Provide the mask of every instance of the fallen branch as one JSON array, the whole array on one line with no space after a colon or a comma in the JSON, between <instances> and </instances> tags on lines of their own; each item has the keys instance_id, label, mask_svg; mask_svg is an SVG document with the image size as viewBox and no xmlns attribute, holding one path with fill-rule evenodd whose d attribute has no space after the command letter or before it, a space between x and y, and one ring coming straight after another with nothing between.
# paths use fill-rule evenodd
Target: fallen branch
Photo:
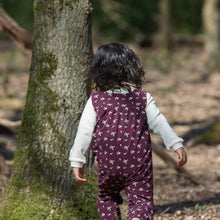
<instances>
[{"instance_id":1,"label":"fallen branch","mask_svg":"<svg viewBox=\"0 0 220 220\"><path fill-rule=\"evenodd\" d=\"M191 173L185 169L185 168L177 166L176 161L171 157L160 147L159 147L153 143L152 144L152 148L153 152L157 155L170 167L174 169L179 173L183 174L195 184L198 185L199 183L195 179ZM17 134L21 124L21 121L8 121L10 120L0 118L0 133L3 134Z\"/></svg>"},{"instance_id":2,"label":"fallen branch","mask_svg":"<svg viewBox=\"0 0 220 220\"><path fill-rule=\"evenodd\" d=\"M21 124L21 121L11 121L6 119L0 118L0 134L17 134Z\"/></svg>"},{"instance_id":3,"label":"fallen branch","mask_svg":"<svg viewBox=\"0 0 220 220\"><path fill-rule=\"evenodd\" d=\"M174 169L179 173L183 174L184 175L194 183L194 184L199 185L198 181L194 178L192 174L184 168L182 167L177 166L176 161L171 157L160 147L159 147L153 143L152 144L152 148L153 152L157 155L169 166ZM0 133L3 134L17 134L18 131L20 127L21 121L8 121L10 120L0 118Z\"/></svg>"},{"instance_id":4,"label":"fallen branch","mask_svg":"<svg viewBox=\"0 0 220 220\"><path fill-rule=\"evenodd\" d=\"M19 26L4 10L0 7L0 31L4 32L15 42L17 46L25 51L27 50L32 51L33 41L32 36L24 29Z\"/></svg>"},{"instance_id":5,"label":"fallen branch","mask_svg":"<svg viewBox=\"0 0 220 220\"><path fill-rule=\"evenodd\" d=\"M193 176L191 173L184 168L183 167L179 167L174 159L167 154L161 147L159 147L153 143L152 144L152 148L153 152L157 155L169 166L174 169L179 173L180 173L184 175L195 184L198 185L200 184Z\"/></svg>"}]
</instances>

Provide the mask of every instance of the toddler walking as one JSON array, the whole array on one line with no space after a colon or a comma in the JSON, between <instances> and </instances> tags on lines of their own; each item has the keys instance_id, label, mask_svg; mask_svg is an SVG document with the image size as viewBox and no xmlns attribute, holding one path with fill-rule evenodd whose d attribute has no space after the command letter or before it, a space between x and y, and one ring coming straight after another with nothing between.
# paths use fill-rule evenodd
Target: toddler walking
<instances>
[{"instance_id":1,"label":"toddler walking","mask_svg":"<svg viewBox=\"0 0 220 220\"><path fill-rule=\"evenodd\" d=\"M124 190L127 196L127 200L129 207L129 211L127 215L127 220L140 220L153 219L154 210L153 197L152 156L151 143L149 129L152 129L163 141L167 149L175 151L179 155L178 165L182 166L187 162L187 157L182 144L183 140L177 136L170 126L165 118L156 106L153 98L149 93L141 89L144 75L144 71L138 58L133 51L123 44L116 43L112 43L99 47L96 53L95 60L92 68L91 75L96 87L96 92L92 93L86 105L81 117L78 129L72 149L71 149L69 158L75 179L79 183L86 182L85 175L82 168L86 160L86 153L91 142L92 144L92 150L97 159L98 165L97 173L98 175L98 186L99 190L97 198L97 203L100 220L111 220L120 219L120 213L119 206L123 201L119 191Z\"/></svg>"}]
</instances>

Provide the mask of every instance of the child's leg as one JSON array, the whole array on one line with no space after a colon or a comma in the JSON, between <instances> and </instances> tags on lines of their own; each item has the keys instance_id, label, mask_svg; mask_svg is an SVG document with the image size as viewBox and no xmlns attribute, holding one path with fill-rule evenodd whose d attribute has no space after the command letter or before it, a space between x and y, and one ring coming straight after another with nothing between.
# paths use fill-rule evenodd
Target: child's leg
<instances>
[{"instance_id":1,"label":"child's leg","mask_svg":"<svg viewBox=\"0 0 220 220\"><path fill-rule=\"evenodd\" d=\"M108 174L102 175L98 174L98 181L99 191L97 199L98 213L99 211L100 220L121 220L121 216L119 206L120 205L122 204L123 200L120 194L120 192L124 187L124 186L119 179L121 177L113 176Z\"/></svg>"},{"instance_id":2,"label":"child's leg","mask_svg":"<svg viewBox=\"0 0 220 220\"><path fill-rule=\"evenodd\" d=\"M108 195L106 194L103 195L99 192L97 199L98 213L99 211L100 220L121 220L121 215L120 211L119 206L123 201L119 193L117 194Z\"/></svg>"},{"instance_id":3,"label":"child's leg","mask_svg":"<svg viewBox=\"0 0 220 220\"><path fill-rule=\"evenodd\" d=\"M138 178L140 179L136 178L135 181L131 182L127 185L125 189L125 193L127 194L128 199L129 211L127 216L127 220L139 219L144 220L152 220L153 218L154 209L153 198L153 188L152 173L149 174L151 175Z\"/></svg>"}]
</instances>

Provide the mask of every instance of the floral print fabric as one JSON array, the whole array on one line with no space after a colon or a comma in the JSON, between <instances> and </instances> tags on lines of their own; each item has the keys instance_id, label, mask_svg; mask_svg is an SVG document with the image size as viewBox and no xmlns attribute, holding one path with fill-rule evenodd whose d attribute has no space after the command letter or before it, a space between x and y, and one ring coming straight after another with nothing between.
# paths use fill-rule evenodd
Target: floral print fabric
<instances>
[{"instance_id":1,"label":"floral print fabric","mask_svg":"<svg viewBox=\"0 0 220 220\"><path fill-rule=\"evenodd\" d=\"M96 155L98 163L98 179L99 191L97 199L98 210L101 220L109 220L120 219L120 215L119 206L123 201L119 191L124 190L128 198L129 211L127 217L128 220L136 217L142 220L147 219L153 219L154 204L153 203L152 163L151 146L150 137L145 110L147 99L146 91L135 89L133 92L121 94L98 91L92 94L92 102L97 115L96 124L93 132L92 145L93 153Z\"/></svg>"}]
</instances>

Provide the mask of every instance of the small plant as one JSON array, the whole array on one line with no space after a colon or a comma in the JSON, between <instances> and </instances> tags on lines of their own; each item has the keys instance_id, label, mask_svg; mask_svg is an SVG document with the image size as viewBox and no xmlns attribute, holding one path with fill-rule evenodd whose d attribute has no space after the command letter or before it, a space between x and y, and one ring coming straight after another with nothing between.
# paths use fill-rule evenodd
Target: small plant
<instances>
[{"instance_id":1,"label":"small plant","mask_svg":"<svg viewBox=\"0 0 220 220\"><path fill-rule=\"evenodd\" d=\"M193 207L190 207L190 209L192 209L194 211L200 211L198 210L204 211L205 210L204 206L197 204Z\"/></svg>"},{"instance_id":2,"label":"small plant","mask_svg":"<svg viewBox=\"0 0 220 220\"><path fill-rule=\"evenodd\" d=\"M148 65L154 69L159 69L162 73L167 74L169 74L171 65L172 63L172 59L170 54L166 52L161 52L156 54L155 54L150 57L149 58Z\"/></svg>"}]
</instances>

